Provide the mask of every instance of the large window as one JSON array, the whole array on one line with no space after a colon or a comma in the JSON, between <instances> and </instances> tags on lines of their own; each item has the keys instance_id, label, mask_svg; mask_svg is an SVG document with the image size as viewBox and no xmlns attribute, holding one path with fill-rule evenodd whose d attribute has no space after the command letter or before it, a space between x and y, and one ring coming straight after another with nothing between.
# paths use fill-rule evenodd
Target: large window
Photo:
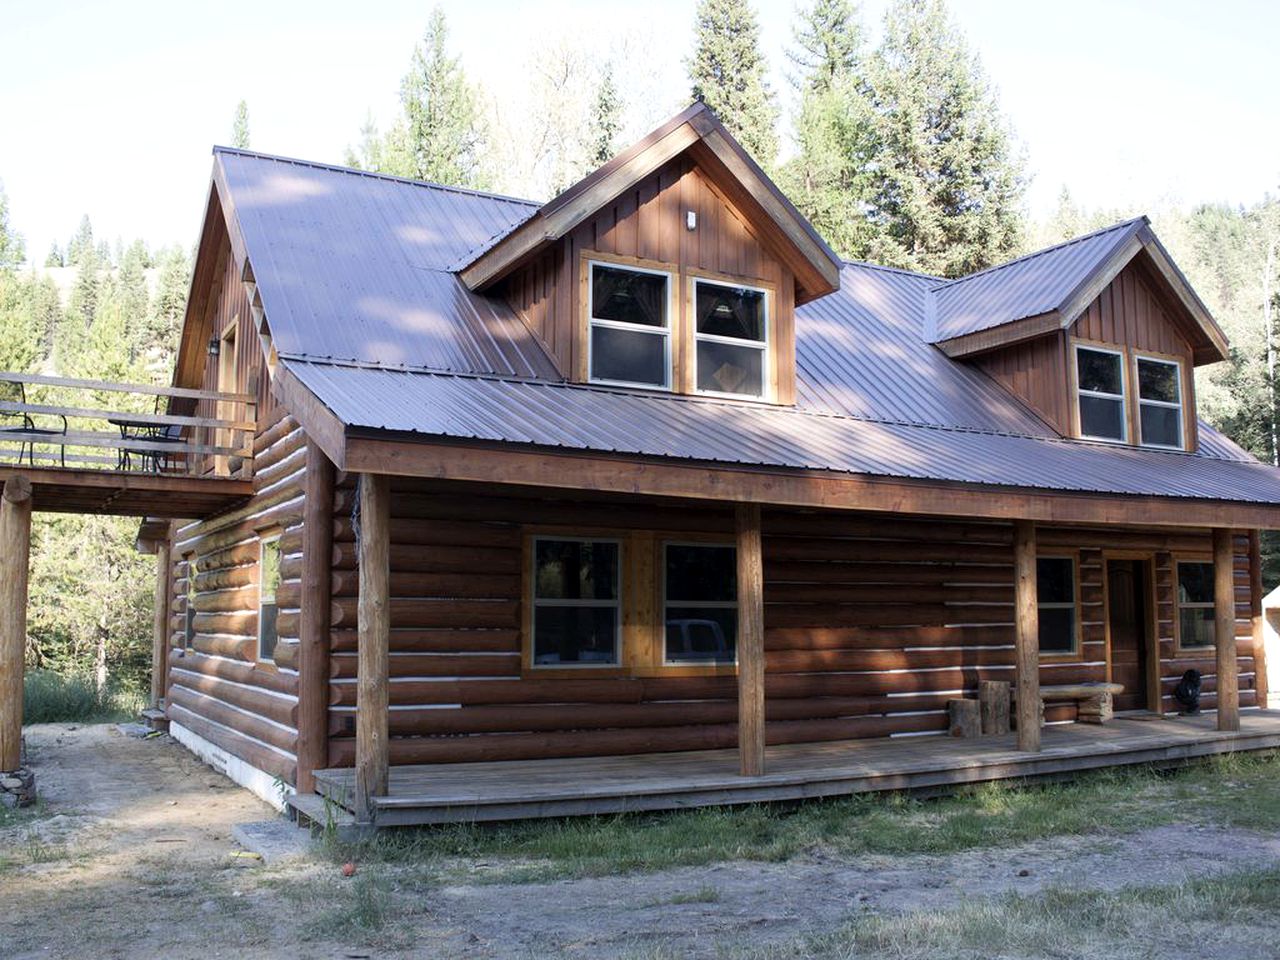
<instances>
[{"instance_id":1,"label":"large window","mask_svg":"<svg viewBox=\"0 0 1280 960\"><path fill-rule=\"evenodd\" d=\"M1092 347L1076 346L1078 405L1080 433L1084 438L1123 441L1127 439L1127 419L1125 401L1124 357L1121 352Z\"/></svg>"},{"instance_id":2,"label":"large window","mask_svg":"<svg viewBox=\"0 0 1280 960\"><path fill-rule=\"evenodd\" d=\"M281 555L279 534L260 540L259 559L259 574L260 580L258 630L258 659L264 661L272 660L278 639L277 621L278 617L277 592L281 581L280 563Z\"/></svg>"},{"instance_id":3,"label":"large window","mask_svg":"<svg viewBox=\"0 0 1280 960\"><path fill-rule=\"evenodd\" d=\"M699 279L694 281L696 373L696 387L699 392L748 397L764 397L767 378L768 306L766 292L755 288L726 285Z\"/></svg>"},{"instance_id":4,"label":"large window","mask_svg":"<svg viewBox=\"0 0 1280 960\"><path fill-rule=\"evenodd\" d=\"M737 625L736 550L733 546L715 544L665 543L663 550L663 574L664 664L726 664L735 662Z\"/></svg>"},{"instance_id":5,"label":"large window","mask_svg":"<svg viewBox=\"0 0 1280 960\"><path fill-rule=\"evenodd\" d=\"M613 540L535 538L533 542L532 661L535 666L610 666L619 664L620 600L620 543Z\"/></svg>"},{"instance_id":6,"label":"large window","mask_svg":"<svg viewBox=\"0 0 1280 960\"><path fill-rule=\"evenodd\" d=\"M1144 445L1182 449L1183 445L1181 382L1181 365L1176 361L1140 356L1136 359L1138 392L1140 442Z\"/></svg>"},{"instance_id":7,"label":"large window","mask_svg":"<svg viewBox=\"0 0 1280 960\"><path fill-rule=\"evenodd\" d=\"M592 381L666 389L670 387L671 360L670 337L670 275L662 272L625 268L592 262L590 266L590 338L589 355L590 377Z\"/></svg>"},{"instance_id":8,"label":"large window","mask_svg":"<svg viewBox=\"0 0 1280 960\"><path fill-rule=\"evenodd\" d=\"M1078 631L1075 560L1070 557L1039 557L1037 561L1037 588L1040 653L1050 655L1073 655L1078 649Z\"/></svg>"},{"instance_id":9,"label":"large window","mask_svg":"<svg viewBox=\"0 0 1280 960\"><path fill-rule=\"evenodd\" d=\"M1215 642L1215 582L1214 565L1209 562L1197 562L1179 561L1177 565L1177 590L1178 646L1184 649L1211 648Z\"/></svg>"},{"instance_id":10,"label":"large window","mask_svg":"<svg viewBox=\"0 0 1280 960\"><path fill-rule=\"evenodd\" d=\"M197 593L195 582L197 574L195 554L188 554L186 558L186 600L184 616L184 646L188 649L192 648L195 635L196 602Z\"/></svg>"}]
</instances>

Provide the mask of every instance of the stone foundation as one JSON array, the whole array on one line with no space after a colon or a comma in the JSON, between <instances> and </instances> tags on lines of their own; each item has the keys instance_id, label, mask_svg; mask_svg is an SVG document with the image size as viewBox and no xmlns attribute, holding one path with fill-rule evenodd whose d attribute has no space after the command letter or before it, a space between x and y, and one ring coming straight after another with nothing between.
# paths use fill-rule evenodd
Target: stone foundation
<instances>
[{"instance_id":1,"label":"stone foundation","mask_svg":"<svg viewBox=\"0 0 1280 960\"><path fill-rule=\"evenodd\" d=\"M36 801L35 774L27 767L22 767L15 771L0 773L0 805L9 808L30 806Z\"/></svg>"}]
</instances>

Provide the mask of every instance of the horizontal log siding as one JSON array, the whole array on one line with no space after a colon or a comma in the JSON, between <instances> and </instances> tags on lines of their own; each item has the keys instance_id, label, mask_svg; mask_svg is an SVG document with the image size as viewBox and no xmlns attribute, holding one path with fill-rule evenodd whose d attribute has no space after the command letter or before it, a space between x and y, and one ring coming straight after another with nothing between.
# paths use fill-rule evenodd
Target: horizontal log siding
<instances>
[{"instance_id":1,"label":"horizontal log siding","mask_svg":"<svg viewBox=\"0 0 1280 960\"><path fill-rule=\"evenodd\" d=\"M291 417L278 413L261 427L255 440L254 499L223 516L178 528L173 545L173 593L168 711L171 718L255 767L293 783L296 771L298 599L300 595L302 501L304 486L305 434ZM273 664L257 663L259 532L272 527L282 530L281 585L277 595L279 640ZM196 561L194 636L186 637L189 558Z\"/></svg>"}]
</instances>

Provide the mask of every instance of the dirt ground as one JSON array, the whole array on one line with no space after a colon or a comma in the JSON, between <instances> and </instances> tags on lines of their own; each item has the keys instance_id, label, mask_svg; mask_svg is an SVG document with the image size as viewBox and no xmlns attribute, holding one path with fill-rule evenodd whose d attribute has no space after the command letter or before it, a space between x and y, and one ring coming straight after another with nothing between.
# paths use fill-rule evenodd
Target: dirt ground
<instances>
[{"instance_id":1,"label":"dirt ground","mask_svg":"<svg viewBox=\"0 0 1280 960\"><path fill-rule=\"evenodd\" d=\"M38 812L0 830L0 956L8 958L270 958L441 957L475 958L722 957L830 929L857 915L936 911L1011 891L1030 895L1047 888L1119 890L1131 885L1169 884L1246 868L1280 867L1280 838L1208 825L1163 827L1117 837L1064 837L1011 848L935 856L861 857L854 862L815 854L783 863L727 863L616 877L522 884L465 883L416 887L409 874L383 873L394 897L388 903L362 902L369 877L343 878L336 864L315 852L270 864L244 855L230 834L234 824L273 817L269 807L206 767L168 738L144 740L123 735L113 726L48 725L29 728L27 739L42 799ZM390 912L372 938L327 918L359 910Z\"/></svg>"}]
</instances>

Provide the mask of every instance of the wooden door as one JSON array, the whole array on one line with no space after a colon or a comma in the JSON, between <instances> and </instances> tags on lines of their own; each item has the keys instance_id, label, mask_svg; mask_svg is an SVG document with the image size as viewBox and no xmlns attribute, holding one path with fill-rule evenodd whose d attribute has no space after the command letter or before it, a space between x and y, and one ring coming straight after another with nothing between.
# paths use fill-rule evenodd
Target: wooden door
<instances>
[{"instance_id":1,"label":"wooden door","mask_svg":"<svg viewBox=\"0 0 1280 960\"><path fill-rule=\"evenodd\" d=\"M1115 697L1114 708L1118 711L1148 708L1147 679L1148 640L1150 619L1148 606L1149 566L1147 561L1132 559L1107 559L1107 609L1110 643L1111 680L1124 686L1125 692Z\"/></svg>"}]
</instances>

